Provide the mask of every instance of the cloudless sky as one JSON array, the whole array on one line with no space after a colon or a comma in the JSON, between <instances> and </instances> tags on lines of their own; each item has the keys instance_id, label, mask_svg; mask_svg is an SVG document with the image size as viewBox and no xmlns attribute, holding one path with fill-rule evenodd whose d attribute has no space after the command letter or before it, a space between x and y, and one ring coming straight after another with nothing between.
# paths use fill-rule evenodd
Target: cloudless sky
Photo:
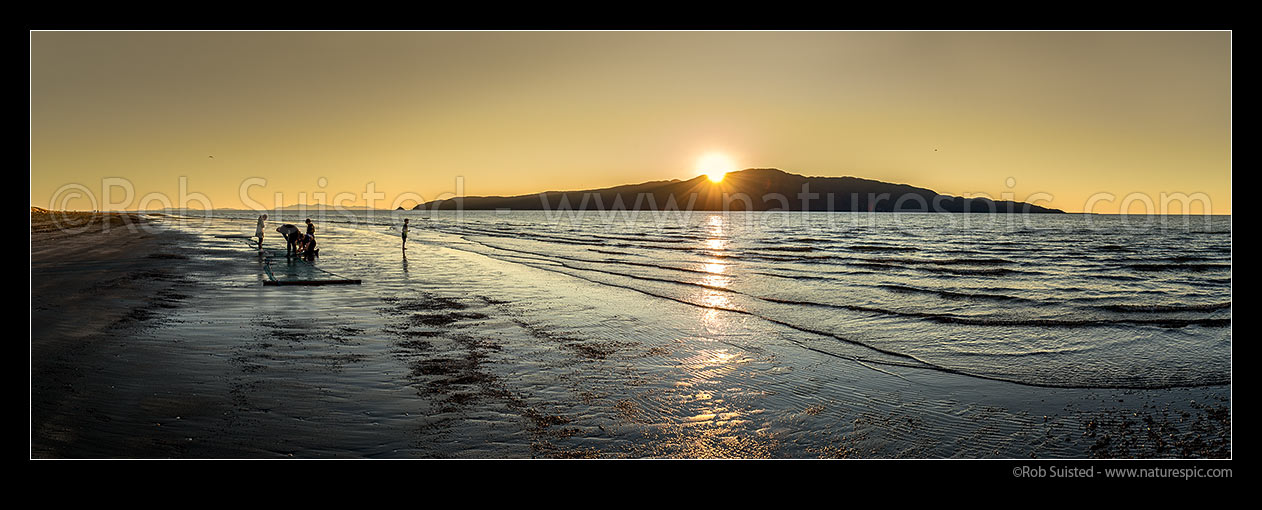
<instances>
[{"instance_id":1,"label":"cloudless sky","mask_svg":"<svg viewBox=\"0 0 1262 510\"><path fill-rule=\"evenodd\" d=\"M31 205L45 207L69 184L82 184L99 195L104 178L127 178L136 196L160 192L178 201L180 186L209 198L213 207L247 207L238 190L248 178L264 178L267 184L250 188L250 199L268 206L299 203L299 193L356 194L342 205L365 205L362 194L370 181L383 196L377 207L415 204L404 192L429 200L455 191L458 177L467 195L509 195L559 189L582 189L698 176L697 159L710 152L727 153L739 167L772 167L811 176L854 176L911 184L957 195L1012 193L1017 201L1040 191L1054 196L1038 203L1079 212L1094 193L1112 193L1117 200L1097 203L1094 212L1115 212L1126 194L1205 193L1215 213L1230 214L1231 138L1231 33L1224 32L31 32ZM71 200L66 209L93 209L86 200Z\"/></svg>"}]
</instances>

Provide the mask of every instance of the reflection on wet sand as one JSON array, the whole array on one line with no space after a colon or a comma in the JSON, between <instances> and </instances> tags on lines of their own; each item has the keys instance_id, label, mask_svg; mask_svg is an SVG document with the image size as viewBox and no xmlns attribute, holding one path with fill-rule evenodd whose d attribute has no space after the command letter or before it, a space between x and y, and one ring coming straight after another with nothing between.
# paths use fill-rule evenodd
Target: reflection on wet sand
<instances>
[{"instance_id":1,"label":"reflection on wet sand","mask_svg":"<svg viewBox=\"0 0 1262 510\"><path fill-rule=\"evenodd\" d=\"M651 450L647 455L657 457L720 458L763 458L771 456L777 442L777 438L758 423L757 417L765 411L754 404L764 395L745 386L750 364L754 361L738 349L712 347L715 341L703 338L693 338L687 340L700 349L694 354L679 360L677 368L681 375L674 388L663 400L674 412L662 416L663 422L649 428Z\"/></svg>"}]
</instances>

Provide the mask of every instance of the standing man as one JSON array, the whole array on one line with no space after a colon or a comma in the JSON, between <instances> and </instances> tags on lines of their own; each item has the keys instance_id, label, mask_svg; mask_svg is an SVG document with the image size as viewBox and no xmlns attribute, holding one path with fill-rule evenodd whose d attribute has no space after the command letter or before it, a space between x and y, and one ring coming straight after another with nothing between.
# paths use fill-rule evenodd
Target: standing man
<instances>
[{"instance_id":1,"label":"standing man","mask_svg":"<svg viewBox=\"0 0 1262 510\"><path fill-rule=\"evenodd\" d=\"M402 250L406 252L406 242L408 234L408 230L409 226L408 227L409 219L405 218L403 226L401 230L402 242Z\"/></svg>"},{"instance_id":2,"label":"standing man","mask_svg":"<svg viewBox=\"0 0 1262 510\"><path fill-rule=\"evenodd\" d=\"M316 230L310 218L305 219L306 227L306 235L311 237L315 237L314 236Z\"/></svg>"},{"instance_id":3,"label":"standing man","mask_svg":"<svg viewBox=\"0 0 1262 510\"><path fill-rule=\"evenodd\" d=\"M265 221L268 217L267 213L262 215L258 217L256 232L255 236L258 238L259 251L263 250L262 249L264 237L264 227Z\"/></svg>"}]
</instances>

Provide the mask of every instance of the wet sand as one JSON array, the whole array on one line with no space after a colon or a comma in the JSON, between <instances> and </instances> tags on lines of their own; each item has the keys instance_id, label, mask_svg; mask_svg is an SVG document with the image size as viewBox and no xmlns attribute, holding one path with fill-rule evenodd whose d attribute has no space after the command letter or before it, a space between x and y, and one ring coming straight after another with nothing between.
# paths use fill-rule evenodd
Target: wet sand
<instances>
[{"instance_id":1,"label":"wet sand","mask_svg":"<svg viewBox=\"0 0 1262 510\"><path fill-rule=\"evenodd\" d=\"M494 344L465 335L437 336L407 329L414 326L459 329L462 321L486 317L449 299L369 302L362 311L374 318L388 315L386 329L401 339L397 348L371 341L354 321L329 321L339 310L289 298L302 292L262 288L254 252L227 240L208 247L188 235L134 215L75 214L56 225L46 214L32 216L31 417L32 458L532 457L529 440L507 450L493 437L525 435L530 427L546 427L557 421L513 399L502 383L479 367ZM398 311L432 313L399 322L389 321ZM270 301L276 310L260 312L258 304ZM403 379L387 376L384 386L377 376L394 371ZM459 422L458 437L449 437L454 422ZM216 285L234 277L245 280ZM321 288L317 293L337 296Z\"/></svg>"},{"instance_id":2,"label":"wet sand","mask_svg":"<svg viewBox=\"0 0 1262 510\"><path fill-rule=\"evenodd\" d=\"M181 276L178 262L187 260L180 247L187 237L173 232L155 233L149 219L133 214L48 214L33 210L31 221L31 436L33 457L166 456L177 453L159 444L173 441L144 429L159 422L135 411L161 404L159 393L146 391L178 372L178 368L161 365L161 351L143 352L144 361L128 366L117 363L128 350L127 341L132 334L160 323L181 304L191 283Z\"/></svg>"},{"instance_id":3,"label":"wet sand","mask_svg":"<svg viewBox=\"0 0 1262 510\"><path fill-rule=\"evenodd\" d=\"M1230 387L1178 388L1144 391L1037 388L913 369L881 370L801 349L797 339L744 317L675 304L646 305L645 297L461 251L455 242L417 235L407 256L366 252L381 240L334 226L324 227L325 267L341 274L370 276L362 287L264 288L260 257L238 241L212 238L242 226L229 222L192 230L149 218L149 229L90 229L74 235L46 229L32 218L32 458L199 458L729 458L1230 457Z\"/></svg>"}]
</instances>

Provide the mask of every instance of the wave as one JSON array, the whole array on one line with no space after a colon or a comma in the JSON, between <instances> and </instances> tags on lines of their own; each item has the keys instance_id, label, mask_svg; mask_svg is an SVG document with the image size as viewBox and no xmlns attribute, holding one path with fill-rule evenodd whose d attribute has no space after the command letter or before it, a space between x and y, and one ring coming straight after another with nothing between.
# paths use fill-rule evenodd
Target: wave
<instances>
[{"instance_id":1,"label":"wave","mask_svg":"<svg viewBox=\"0 0 1262 510\"><path fill-rule=\"evenodd\" d=\"M869 252L882 251L905 252L918 251L918 248L913 247L880 245L849 245L844 248L854 251Z\"/></svg>"},{"instance_id":2,"label":"wave","mask_svg":"<svg viewBox=\"0 0 1262 510\"><path fill-rule=\"evenodd\" d=\"M997 265L1008 265L1017 264L1016 261L1000 258L963 258L941 259L886 258L882 258L874 259L869 258L865 259L856 259L869 262L884 263L891 263L915 265L980 265L984 266Z\"/></svg>"},{"instance_id":3,"label":"wave","mask_svg":"<svg viewBox=\"0 0 1262 510\"><path fill-rule=\"evenodd\" d=\"M1185 271L1196 272L1201 272L1231 270L1231 264L1216 264L1212 263L1192 264L1169 264L1147 263L1138 263L1136 264L1122 264L1119 268L1145 272L1181 272Z\"/></svg>"},{"instance_id":4,"label":"wave","mask_svg":"<svg viewBox=\"0 0 1262 510\"><path fill-rule=\"evenodd\" d=\"M756 274L780 278L800 280L823 281L829 281L836 280L836 278L822 276L804 275L792 275L758 271L752 271L751 274Z\"/></svg>"},{"instance_id":5,"label":"wave","mask_svg":"<svg viewBox=\"0 0 1262 510\"><path fill-rule=\"evenodd\" d=\"M1034 274L1034 272L1003 268L991 268L979 269L936 267L908 266L893 264L866 262L850 262L851 265L863 267L900 270L914 270L935 273L939 273L966 276L997 276L1021 274Z\"/></svg>"},{"instance_id":6,"label":"wave","mask_svg":"<svg viewBox=\"0 0 1262 510\"><path fill-rule=\"evenodd\" d=\"M642 234L638 237L633 237L609 235L593 235L594 238L614 240L624 241L643 242L670 243L678 243L695 242L699 240L695 239L685 239L678 236L659 236L650 238L647 234Z\"/></svg>"},{"instance_id":7,"label":"wave","mask_svg":"<svg viewBox=\"0 0 1262 510\"><path fill-rule=\"evenodd\" d=\"M893 310L869 306L828 303L760 297L761 300L785 304L832 308L860 312L920 319L938 323L984 326L1081 328L1082 327L1107 327L1117 325L1146 325L1167 328L1180 328L1195 325L1210 327L1230 327L1230 319L1207 318L1189 319L1168 318L1150 319L1110 319L1088 318L1064 319L1023 319L988 317L968 317L939 313Z\"/></svg>"},{"instance_id":8,"label":"wave","mask_svg":"<svg viewBox=\"0 0 1262 510\"><path fill-rule=\"evenodd\" d=\"M1132 275L1126 275L1103 273L1105 274L1097 273L1088 273L1082 276L1087 278L1124 281L1143 281L1147 279Z\"/></svg>"},{"instance_id":9,"label":"wave","mask_svg":"<svg viewBox=\"0 0 1262 510\"><path fill-rule=\"evenodd\" d=\"M555 255L540 254L526 250L510 248L483 243L478 243L490 248L520 254L519 257L570 267L561 260L565 261L601 265L617 265L634 266L691 273L695 274L710 275L715 273L708 271L668 265L608 258L600 259L592 259L577 257L563 257ZM615 255L626 255L622 253L591 249L589 251ZM631 277L642 278L632 275L626 275L622 273L611 273ZM655 280L674 281L670 280L652 278ZM589 269L596 271L601 270Z\"/></svg>"},{"instance_id":10,"label":"wave","mask_svg":"<svg viewBox=\"0 0 1262 510\"><path fill-rule=\"evenodd\" d=\"M604 263L644 267L706 275L713 275L717 273L709 271L657 264L611 259L598 260L576 259L570 259L578 262L597 263Z\"/></svg>"},{"instance_id":11,"label":"wave","mask_svg":"<svg viewBox=\"0 0 1262 510\"><path fill-rule=\"evenodd\" d=\"M1231 302L1224 302L1220 303L1188 304L1187 305L1173 304L1142 304L1138 305L1124 304L1106 305L1098 306L1097 308L1118 312L1133 313L1154 313L1177 312L1200 312L1213 311L1231 308Z\"/></svg>"},{"instance_id":12,"label":"wave","mask_svg":"<svg viewBox=\"0 0 1262 510\"><path fill-rule=\"evenodd\" d=\"M797 243L813 244L823 242L836 242L830 239L835 239L838 235L831 235L829 239L822 239L814 237L789 237L784 239L786 242Z\"/></svg>"},{"instance_id":13,"label":"wave","mask_svg":"<svg viewBox=\"0 0 1262 510\"><path fill-rule=\"evenodd\" d=\"M1191 326L1216 327L1228 327L1232 324L1230 319L1207 318L1191 319L1176 319L1172 318L1152 319L1124 319L1116 320L1094 319L1013 319L969 318L964 317L943 316L928 318L934 322L956 324L984 326L1056 327L1067 328L1090 327L1106 327L1116 325L1130 325L1151 326L1174 329Z\"/></svg>"},{"instance_id":14,"label":"wave","mask_svg":"<svg viewBox=\"0 0 1262 510\"><path fill-rule=\"evenodd\" d=\"M748 254L745 258L778 262L813 263L829 263L844 264L855 259L833 255L815 255L787 256L763 254Z\"/></svg>"},{"instance_id":15,"label":"wave","mask_svg":"<svg viewBox=\"0 0 1262 510\"><path fill-rule=\"evenodd\" d=\"M748 251L766 251L789 252L806 252L817 251L817 248L808 246L784 246L782 247L778 246L776 247L758 247Z\"/></svg>"},{"instance_id":16,"label":"wave","mask_svg":"<svg viewBox=\"0 0 1262 510\"><path fill-rule=\"evenodd\" d=\"M1174 263L1195 262L1204 262L1220 260L1218 259L1220 258L1195 255L1181 255L1177 256L1168 257L1157 259L1158 260Z\"/></svg>"},{"instance_id":17,"label":"wave","mask_svg":"<svg viewBox=\"0 0 1262 510\"><path fill-rule=\"evenodd\" d=\"M1052 356L1068 354L1079 354L1089 349L1079 347L1077 348L1069 348L1050 350L1038 350L1022 352L978 352L954 350L950 351L951 355L955 356L978 357L986 358L997 357L1014 358L1033 357Z\"/></svg>"},{"instance_id":18,"label":"wave","mask_svg":"<svg viewBox=\"0 0 1262 510\"><path fill-rule=\"evenodd\" d=\"M936 289L923 288L893 284L881 284L876 287L898 292L907 293L919 293L935 295L948 298L970 299L977 300L987 300L1013 302L1037 302L1039 301L1027 298L994 293L968 293Z\"/></svg>"},{"instance_id":19,"label":"wave","mask_svg":"<svg viewBox=\"0 0 1262 510\"><path fill-rule=\"evenodd\" d=\"M498 238L521 239L525 239L554 244L573 244L602 246L607 245L607 243L602 242L563 236L518 232L509 232L491 231L465 227L450 233L461 235L480 235Z\"/></svg>"}]
</instances>

